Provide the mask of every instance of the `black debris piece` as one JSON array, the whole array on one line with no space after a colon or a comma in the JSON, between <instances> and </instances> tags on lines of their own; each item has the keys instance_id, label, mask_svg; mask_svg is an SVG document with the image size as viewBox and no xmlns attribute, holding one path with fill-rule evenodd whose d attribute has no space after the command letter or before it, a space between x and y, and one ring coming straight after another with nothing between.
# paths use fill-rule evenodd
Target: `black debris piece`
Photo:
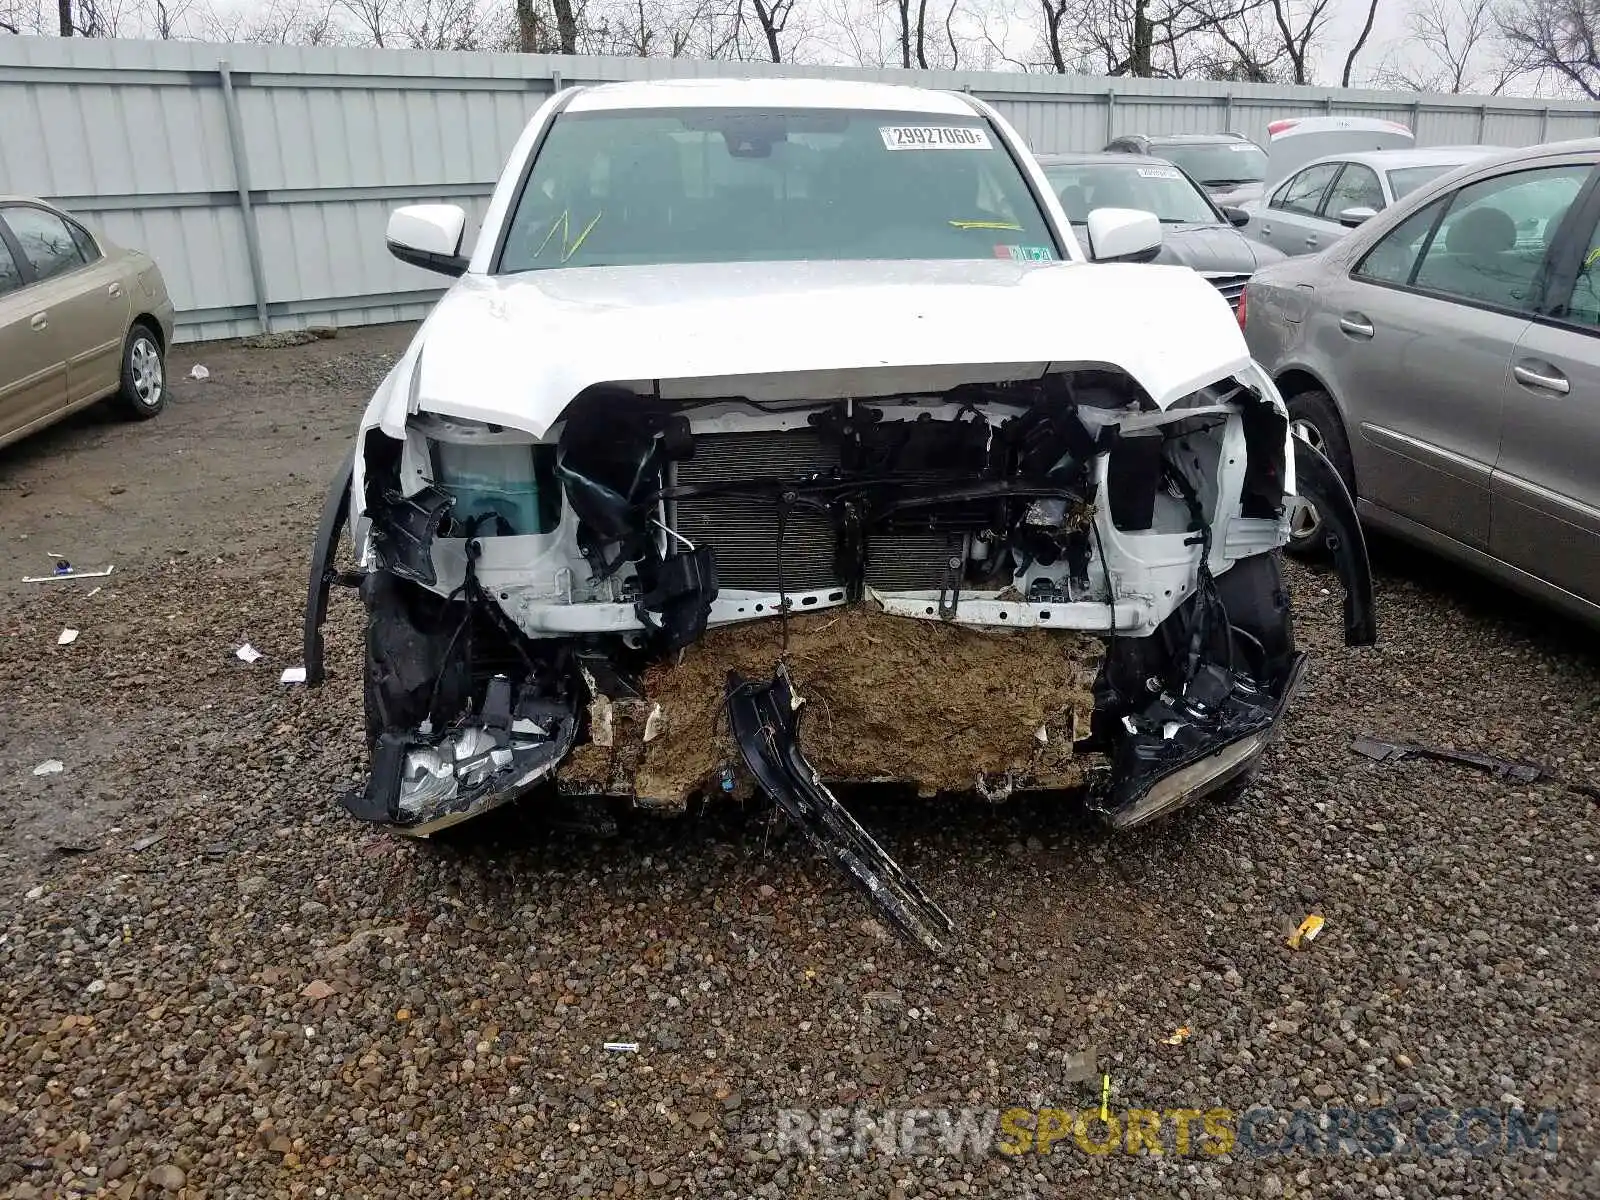
<instances>
[{"instance_id":1,"label":"black debris piece","mask_svg":"<svg viewBox=\"0 0 1600 1200\"><path fill-rule=\"evenodd\" d=\"M1410 743L1388 742L1364 736L1353 739L1350 747L1356 752L1377 762L1397 762L1412 758L1422 758L1471 766L1489 772L1498 778L1525 783L1530 783L1548 777L1548 772L1536 765L1488 755L1423 746Z\"/></svg>"},{"instance_id":2,"label":"black debris piece","mask_svg":"<svg viewBox=\"0 0 1600 1200\"><path fill-rule=\"evenodd\" d=\"M784 667L780 665L772 680L764 683L747 682L732 671L727 678L727 710L732 730L746 764L769 797L787 814L809 840L864 891L896 929L936 954L946 951L945 939L954 929L954 922L916 885L826 788L799 748L799 704Z\"/></svg>"}]
</instances>

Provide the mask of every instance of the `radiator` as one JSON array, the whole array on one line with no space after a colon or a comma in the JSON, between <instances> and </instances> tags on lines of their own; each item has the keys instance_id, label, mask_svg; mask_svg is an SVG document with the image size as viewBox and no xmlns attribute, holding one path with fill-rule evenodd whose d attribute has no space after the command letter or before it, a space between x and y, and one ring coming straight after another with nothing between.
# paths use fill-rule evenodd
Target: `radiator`
<instances>
[{"instance_id":1,"label":"radiator","mask_svg":"<svg viewBox=\"0 0 1600 1200\"><path fill-rule=\"evenodd\" d=\"M679 536L714 549L720 586L735 590L778 592L778 512L775 500L710 496L674 501L668 518ZM755 477L797 478L838 469L838 449L826 443L813 429L707 434L696 436L694 458L673 464L671 483L677 486ZM867 582L883 590L937 589L943 582L950 557L961 550L960 534L911 532L878 535L869 539ZM782 584L787 591L819 590L841 585L835 565L836 536L832 523L826 515L792 510L785 521L782 545Z\"/></svg>"}]
</instances>

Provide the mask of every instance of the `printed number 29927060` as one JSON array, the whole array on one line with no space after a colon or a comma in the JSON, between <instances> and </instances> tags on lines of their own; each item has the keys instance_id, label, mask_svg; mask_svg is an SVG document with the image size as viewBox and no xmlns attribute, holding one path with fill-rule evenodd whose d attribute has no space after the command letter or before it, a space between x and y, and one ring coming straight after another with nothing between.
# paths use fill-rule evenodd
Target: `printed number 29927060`
<instances>
[{"instance_id":1,"label":"printed number 29927060","mask_svg":"<svg viewBox=\"0 0 1600 1200\"><path fill-rule=\"evenodd\" d=\"M880 126L880 134L886 149L893 150L940 149L992 149L986 130L969 126Z\"/></svg>"}]
</instances>

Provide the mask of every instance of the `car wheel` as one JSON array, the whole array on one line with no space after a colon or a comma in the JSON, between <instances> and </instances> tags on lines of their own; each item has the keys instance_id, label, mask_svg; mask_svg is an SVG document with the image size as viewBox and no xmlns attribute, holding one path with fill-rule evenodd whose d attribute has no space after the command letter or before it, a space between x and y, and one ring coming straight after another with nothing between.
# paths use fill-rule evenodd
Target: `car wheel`
<instances>
[{"instance_id":1,"label":"car wheel","mask_svg":"<svg viewBox=\"0 0 1600 1200\"><path fill-rule=\"evenodd\" d=\"M167 397L164 355L159 337L148 325L137 323L130 328L123 351L121 381L118 399L124 412L133 418L141 420L153 418L164 409Z\"/></svg>"},{"instance_id":2,"label":"car wheel","mask_svg":"<svg viewBox=\"0 0 1600 1200\"><path fill-rule=\"evenodd\" d=\"M1309 390L1290 397L1286 402L1291 432L1329 460L1353 497L1355 493L1352 462L1347 436L1334 402L1326 391ZM1322 550L1322 523L1312 505L1300 505L1291 523L1290 540L1286 550L1298 557L1316 557Z\"/></svg>"}]
</instances>

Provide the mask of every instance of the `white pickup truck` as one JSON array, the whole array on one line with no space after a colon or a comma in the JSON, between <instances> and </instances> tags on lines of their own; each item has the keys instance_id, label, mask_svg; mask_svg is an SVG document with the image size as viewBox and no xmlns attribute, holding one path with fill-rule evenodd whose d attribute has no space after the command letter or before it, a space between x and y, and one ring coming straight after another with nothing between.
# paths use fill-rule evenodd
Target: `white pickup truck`
<instances>
[{"instance_id":1,"label":"white pickup truck","mask_svg":"<svg viewBox=\"0 0 1600 1200\"><path fill-rule=\"evenodd\" d=\"M1249 355L1228 302L1191 269L1147 265L1162 236L1150 213L1093 211L1081 248L1036 162L1008 123L973 96L867 83L777 79L632 83L564 89L538 109L513 151L470 249L461 208L430 204L395 211L387 239L399 259L458 277L372 398L317 535L306 624L308 678L322 678L321 627L332 582L358 583L367 611L365 687L371 777L345 804L356 817L424 835L533 790L675 811L703 797L769 795L911 935L938 946L950 925L837 802L830 781L901 781L920 793L1075 787L1115 827L1128 828L1247 776L1293 694L1302 668L1277 559L1301 491L1344 539L1350 641L1371 641L1370 582L1353 514L1341 527L1337 478L1291 440L1281 398ZM359 569L335 571L335 547L348 529Z\"/></svg>"}]
</instances>

